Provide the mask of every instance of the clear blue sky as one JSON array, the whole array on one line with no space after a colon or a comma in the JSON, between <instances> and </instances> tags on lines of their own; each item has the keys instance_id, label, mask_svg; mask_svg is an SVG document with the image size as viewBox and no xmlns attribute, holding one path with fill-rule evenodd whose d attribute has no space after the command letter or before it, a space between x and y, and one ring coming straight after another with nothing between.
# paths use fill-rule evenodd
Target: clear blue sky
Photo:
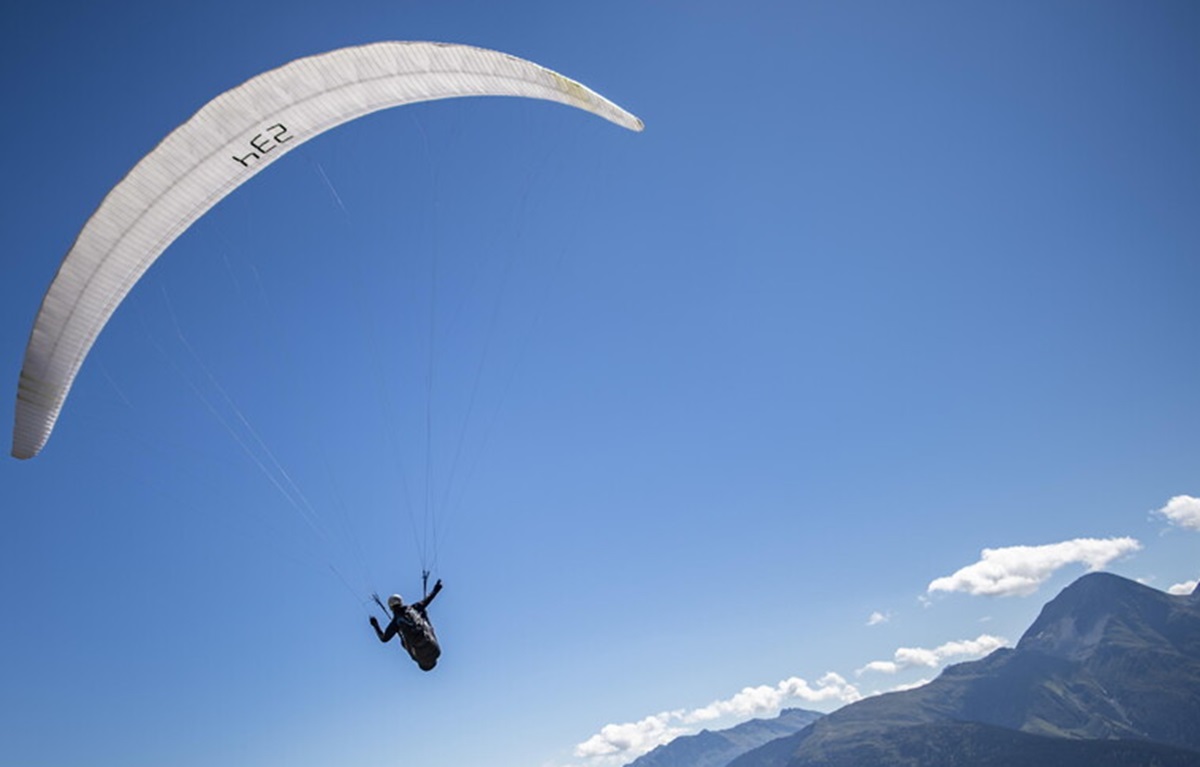
<instances>
[{"instance_id":1,"label":"clear blue sky","mask_svg":"<svg viewBox=\"0 0 1200 767\"><path fill-rule=\"evenodd\" d=\"M493 100L430 103L373 115L311 141L242 187L177 241L121 307L89 357L46 451L34 461L0 460L0 678L0 765L448 765L608 767L636 756L638 747L575 751L607 725L694 727L685 713L796 677L814 687L831 671L862 695L917 681L972 653L947 642L1016 640L1044 600L1093 565L1168 588L1197 578L1200 382L1200 7L1193 2L509 2L212 3L22 3L7 10L0 38L3 277L0 281L0 402L12 402L30 323L64 252L108 189L166 133L223 90L297 57L376 40L441 40L501 49L573 76L645 119L640 136L557 104ZM425 675L368 629L366 593L419 592L422 558L447 584L432 612L446 651L441 666ZM980 561L982 549L1005 549L990 564L929 586ZM243 416L270 451L246 451ZM928 649L936 665L922 666L898 648ZM428 497L439 535L420 534ZM828 711L839 702L783 700Z\"/></svg>"}]
</instances>

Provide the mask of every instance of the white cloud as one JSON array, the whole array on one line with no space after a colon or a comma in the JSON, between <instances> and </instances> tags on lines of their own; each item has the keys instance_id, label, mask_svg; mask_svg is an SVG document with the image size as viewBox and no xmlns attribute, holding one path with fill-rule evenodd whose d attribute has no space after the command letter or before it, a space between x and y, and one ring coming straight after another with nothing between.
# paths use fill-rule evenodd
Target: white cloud
<instances>
[{"instance_id":1,"label":"white cloud","mask_svg":"<svg viewBox=\"0 0 1200 767\"><path fill-rule=\"evenodd\" d=\"M606 767L625 764L643 754L682 735L695 731L699 725L726 717L746 718L775 714L789 699L813 703L827 702L850 703L863 697L856 688L838 674L829 672L816 681L815 687L799 677L792 677L772 686L747 687L730 698L713 702L701 708L663 712L632 723L606 725L597 733L575 747L574 755L594 767Z\"/></svg>"},{"instance_id":2,"label":"white cloud","mask_svg":"<svg viewBox=\"0 0 1200 767\"><path fill-rule=\"evenodd\" d=\"M893 661L872 661L865 666L857 670L856 674L860 675L868 671L889 674L896 674L900 669L898 663Z\"/></svg>"},{"instance_id":3,"label":"white cloud","mask_svg":"<svg viewBox=\"0 0 1200 767\"><path fill-rule=\"evenodd\" d=\"M1200 581L1196 580L1192 580L1172 585L1167 589L1167 593L1174 595L1189 595L1193 593Z\"/></svg>"},{"instance_id":4,"label":"white cloud","mask_svg":"<svg viewBox=\"0 0 1200 767\"><path fill-rule=\"evenodd\" d=\"M1188 529L1200 531L1200 498L1184 495L1179 495L1170 499L1166 505L1154 512L1165 517L1171 524Z\"/></svg>"},{"instance_id":5,"label":"white cloud","mask_svg":"<svg viewBox=\"0 0 1200 767\"><path fill-rule=\"evenodd\" d=\"M678 716L678 712L670 712L647 717L635 723L613 724L605 725L600 732L577 746L575 750L575 756L587 759L601 757L619 757L622 763L631 758L644 753L687 732L686 728L671 725L671 721Z\"/></svg>"},{"instance_id":6,"label":"white cloud","mask_svg":"<svg viewBox=\"0 0 1200 767\"><path fill-rule=\"evenodd\" d=\"M1004 638L983 634L975 639L948 642L933 649L903 647L896 650L892 661L874 661L857 670L858 675L868 672L894 674L901 670L914 667L935 668L952 659L983 657L1008 643Z\"/></svg>"},{"instance_id":7,"label":"white cloud","mask_svg":"<svg viewBox=\"0 0 1200 767\"><path fill-rule=\"evenodd\" d=\"M952 575L935 579L928 585L927 592L964 592L975 595L1000 596L1025 596L1033 593L1058 569L1073 563L1085 564L1090 572L1101 569L1111 562L1141 549L1141 544L1132 537L1104 539L1084 538L1038 546L1018 546L983 550L980 561L962 568Z\"/></svg>"},{"instance_id":8,"label":"white cloud","mask_svg":"<svg viewBox=\"0 0 1200 767\"><path fill-rule=\"evenodd\" d=\"M923 678L915 682L897 685L885 691L888 692L902 692L922 687L930 683L931 679Z\"/></svg>"},{"instance_id":9,"label":"white cloud","mask_svg":"<svg viewBox=\"0 0 1200 767\"><path fill-rule=\"evenodd\" d=\"M923 666L932 668L938 666L938 656L937 651L923 648L899 648L894 652L895 662L898 668L905 668L915 666Z\"/></svg>"},{"instance_id":10,"label":"white cloud","mask_svg":"<svg viewBox=\"0 0 1200 767\"><path fill-rule=\"evenodd\" d=\"M866 626L873 626L888 622L890 619L890 615L876 611L869 616Z\"/></svg>"}]
</instances>

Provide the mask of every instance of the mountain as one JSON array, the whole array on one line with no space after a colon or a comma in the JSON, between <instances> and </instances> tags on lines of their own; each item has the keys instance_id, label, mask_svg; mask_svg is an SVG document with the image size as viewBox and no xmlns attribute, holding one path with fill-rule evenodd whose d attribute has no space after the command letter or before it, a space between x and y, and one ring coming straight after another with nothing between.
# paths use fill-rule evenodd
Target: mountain
<instances>
[{"instance_id":1,"label":"mountain","mask_svg":"<svg viewBox=\"0 0 1200 767\"><path fill-rule=\"evenodd\" d=\"M848 754L878 767L926 764L952 767L982 764L978 756L967 756L978 746L1009 764L1088 764L1093 752L1123 751L1133 764L1200 764L1200 640L1200 596L1172 596L1111 574L1095 573L1080 578L1047 604L1015 648L998 650L982 660L950 666L936 680L920 688L868 698L828 715L795 735L775 740L732 761L729 767L827 767L853 763ZM912 760L896 750L902 742L911 753L924 753L928 759ZM1058 757L1033 756L1054 750Z\"/></svg>"},{"instance_id":2,"label":"mountain","mask_svg":"<svg viewBox=\"0 0 1200 767\"><path fill-rule=\"evenodd\" d=\"M848 739L826 749L819 761L791 762L816 767L963 767L1011 767L1018 765L1067 767L1200 767L1200 752L1144 741L1114 740L1076 740L1030 734L1015 730L970 722L943 722L890 729L880 738Z\"/></svg>"},{"instance_id":3,"label":"mountain","mask_svg":"<svg viewBox=\"0 0 1200 767\"><path fill-rule=\"evenodd\" d=\"M808 726L821 717L821 713L800 709L784 709L777 718L766 720L752 720L729 729L718 731L705 730L695 735L679 737L667 744L658 747L630 763L626 767L725 767L732 759L773 740L794 734Z\"/></svg>"}]
</instances>

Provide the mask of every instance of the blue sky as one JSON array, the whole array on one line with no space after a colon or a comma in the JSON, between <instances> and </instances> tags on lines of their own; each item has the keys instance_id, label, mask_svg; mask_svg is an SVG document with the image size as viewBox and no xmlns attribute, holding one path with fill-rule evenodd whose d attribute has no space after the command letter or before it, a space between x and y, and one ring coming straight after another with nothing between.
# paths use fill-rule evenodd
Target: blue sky
<instances>
[{"instance_id":1,"label":"blue sky","mask_svg":"<svg viewBox=\"0 0 1200 767\"><path fill-rule=\"evenodd\" d=\"M818 709L922 679L1019 636L1046 598L1092 566L1171 589L1197 578L1200 339L1194 288L1200 281L1200 9L1190 2L1119 3L320 2L255 7L218 0L194 5L32 3L8 10L1 47L4 275L0 285L0 400L12 401L31 320L63 254L104 194L164 135L224 89L300 56L385 39L463 42L521 55L586 83L647 121L642 135L553 104L494 100L429 103L372 115L309 142L231 195L173 244L119 310L91 353L45 453L30 462L0 461L0 592L7 618L0 640L0 763L21 765L418 764L563 767L620 765L671 734L798 705ZM419 593L422 562L447 584L432 612L446 651L441 666L426 676L367 627L369 591ZM421 532L428 507L438 534Z\"/></svg>"}]
</instances>

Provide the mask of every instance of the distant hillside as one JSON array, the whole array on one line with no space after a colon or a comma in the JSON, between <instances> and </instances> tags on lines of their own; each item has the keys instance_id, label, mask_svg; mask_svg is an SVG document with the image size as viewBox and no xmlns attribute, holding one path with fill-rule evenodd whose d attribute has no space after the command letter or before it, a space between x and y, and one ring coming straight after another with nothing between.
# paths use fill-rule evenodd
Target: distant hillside
<instances>
[{"instance_id":1,"label":"distant hillside","mask_svg":"<svg viewBox=\"0 0 1200 767\"><path fill-rule=\"evenodd\" d=\"M868 698L830 714L794 736L775 740L732 761L729 767L832 767L852 753L876 767L928 764L895 750L903 743L910 753L955 753L961 762L942 756L933 761L941 767L981 764L970 750L980 748L1009 764L1075 764L1057 759L1030 762L1031 754L1048 749L1063 749L1062 758L1088 759L1096 748L1105 754L1150 749L1126 764L1159 764L1153 744L1172 747L1161 752L1175 760L1200 756L1200 597L1172 596L1116 576L1096 572L1079 579L1048 604L1014 649L1001 649L981 660L949 667L934 681L918 689ZM1022 733L1058 739L1051 744L1016 736ZM951 747L955 738L961 739L961 750ZM965 722L991 727L961 727Z\"/></svg>"},{"instance_id":2,"label":"distant hillside","mask_svg":"<svg viewBox=\"0 0 1200 767\"><path fill-rule=\"evenodd\" d=\"M726 767L731 760L770 741L797 733L821 717L821 713L800 709L784 709L777 718L752 720L729 729L718 731L705 730L695 735L679 737L667 744L660 746L630 763L627 767Z\"/></svg>"}]
</instances>

